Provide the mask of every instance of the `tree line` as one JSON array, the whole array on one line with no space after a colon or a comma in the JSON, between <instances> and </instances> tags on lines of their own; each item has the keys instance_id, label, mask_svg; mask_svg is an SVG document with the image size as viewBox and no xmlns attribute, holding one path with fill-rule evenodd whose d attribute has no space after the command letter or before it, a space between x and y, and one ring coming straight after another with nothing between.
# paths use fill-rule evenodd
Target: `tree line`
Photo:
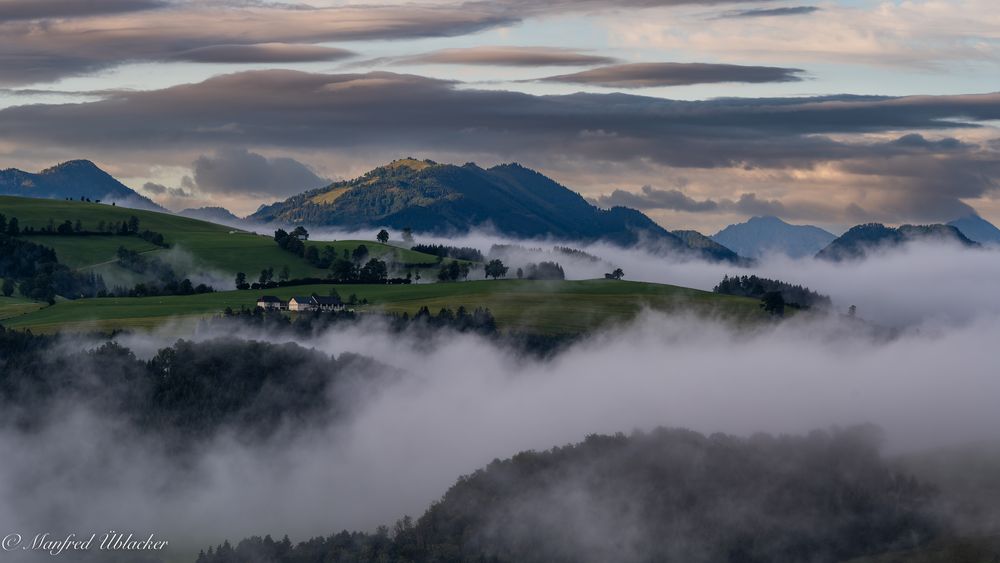
<instances>
[{"instance_id":1,"label":"tree line","mask_svg":"<svg viewBox=\"0 0 1000 563\"><path fill-rule=\"evenodd\" d=\"M475 248L469 247L457 247L444 245L430 244L417 244L410 247L411 250L443 258L449 258L474 262L482 262L485 260L481 251Z\"/></svg>"},{"instance_id":2,"label":"tree line","mask_svg":"<svg viewBox=\"0 0 1000 563\"><path fill-rule=\"evenodd\" d=\"M304 258L312 267L330 270L329 277L324 281L348 284L354 283L361 284L403 284L410 283L411 277L409 273L406 278L389 278L389 263L370 256L370 252L366 245L360 244L352 250L344 249L339 255L333 246L327 245L320 251L314 246L308 246L303 242L308 239L308 232L304 227L298 226L290 234L282 229L275 230L274 239L280 248ZM274 282L272 270L264 269L256 285L246 282L244 273L243 280L237 279L237 289L248 289L281 287L281 282L289 282L287 266L282 271L283 277ZM284 285L302 285L302 283L287 283Z\"/></svg>"},{"instance_id":3,"label":"tree line","mask_svg":"<svg viewBox=\"0 0 1000 563\"><path fill-rule=\"evenodd\" d=\"M357 383L376 379L387 371L372 360L348 353L335 357L291 343L277 344L231 338L220 338L197 342L181 340L156 352L149 360L139 359L130 349L111 340L91 350L68 351L56 337L33 335L29 332L10 330L0 326L0 424L29 429L44 424L51 410L67 404L84 404L110 414L116 414L153 441L166 440L174 447L185 449L221 431L233 432L246 439L265 439L291 419L298 424L318 424L347 412L353 403L351 390Z\"/></svg>"},{"instance_id":4,"label":"tree line","mask_svg":"<svg viewBox=\"0 0 1000 563\"><path fill-rule=\"evenodd\" d=\"M359 315L351 310L325 312L321 311L302 312L292 317L278 311L244 307L238 310L227 308L222 315L202 322L203 329L224 329L234 324L262 329L269 332L288 331L298 335L308 335L340 325L351 324L360 321ZM383 321L387 329L394 333L409 331L426 335L443 330L474 333L486 336L493 336L498 334L496 321L490 309L485 307L468 308L461 306L455 309L444 307L434 313L424 305L414 315L406 314L374 312L364 314L369 318L375 317ZM344 302L350 305L368 303L367 299L351 294ZM336 295L336 290L331 290L331 295Z\"/></svg>"},{"instance_id":5,"label":"tree line","mask_svg":"<svg viewBox=\"0 0 1000 563\"><path fill-rule=\"evenodd\" d=\"M195 284L188 278L180 278L172 266L157 257L147 257L142 253L123 247L119 247L116 254L116 263L121 267L135 273L152 277L152 280L140 282L128 289L117 287L110 291L96 296L101 297L111 296L118 297L137 297L177 295L189 295L215 292L214 288L203 283Z\"/></svg>"},{"instance_id":6,"label":"tree line","mask_svg":"<svg viewBox=\"0 0 1000 563\"><path fill-rule=\"evenodd\" d=\"M135 236L152 244L165 248L170 248L164 236L160 233L146 229L140 230L140 219L133 215L127 220L115 221L99 220L96 225L96 230L87 230L79 218L75 222L67 219L57 225L51 218L46 226L36 229L31 226L21 227L17 217L12 217L8 220L4 215L0 213L0 233L5 233L10 236L29 235L86 236Z\"/></svg>"},{"instance_id":7,"label":"tree line","mask_svg":"<svg viewBox=\"0 0 1000 563\"><path fill-rule=\"evenodd\" d=\"M722 281L712 289L716 293L762 299L770 293L767 300L777 306L779 296L784 305L805 310L813 307L826 308L832 306L830 297L811 290L800 285L795 285L777 280L762 278L755 275L731 276L725 275Z\"/></svg>"},{"instance_id":8,"label":"tree line","mask_svg":"<svg viewBox=\"0 0 1000 563\"><path fill-rule=\"evenodd\" d=\"M529 451L495 462L459 480L418 518L403 517L391 527L382 526L373 533L343 531L297 543L256 536L232 544L227 541L199 554L198 563L272 562L491 563L566 563L584 561L628 561L680 563L768 563L778 561L828 563L925 545L946 530L932 509L934 489L892 469L879 453L879 432L871 426L862 426L798 436L758 434L748 438L664 428L645 433L588 436L585 441L541 452Z\"/></svg>"},{"instance_id":9,"label":"tree line","mask_svg":"<svg viewBox=\"0 0 1000 563\"><path fill-rule=\"evenodd\" d=\"M107 289L102 277L92 272L88 273L77 272L58 262L55 251L51 248L5 234L0 234L0 276L4 280L0 288L5 296L12 296L16 286L21 295L29 299L54 303L57 295L72 299L96 296Z\"/></svg>"}]
</instances>

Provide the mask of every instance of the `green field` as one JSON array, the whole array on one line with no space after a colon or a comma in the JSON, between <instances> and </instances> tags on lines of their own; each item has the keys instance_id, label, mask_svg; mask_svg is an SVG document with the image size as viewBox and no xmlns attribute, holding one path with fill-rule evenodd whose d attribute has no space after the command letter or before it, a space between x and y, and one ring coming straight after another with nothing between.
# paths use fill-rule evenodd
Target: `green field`
<instances>
[{"instance_id":1,"label":"green field","mask_svg":"<svg viewBox=\"0 0 1000 563\"><path fill-rule=\"evenodd\" d=\"M518 280L503 280L439 284L334 286L344 298L353 293L370 301L362 310L413 314L423 305L435 312L442 308L489 306L502 329L527 329L545 333L578 333L605 323L627 320L645 307L661 310L691 308L702 314L717 314L742 319L762 317L757 301L666 285L606 280L550 282ZM76 236L32 235L26 238L55 249L60 260L71 267L99 272L110 282L125 285L136 283L131 274L113 263L119 245L147 254L180 253L192 262L187 276L202 270L228 276L242 270L252 281L263 268L288 266L292 277L325 277L328 272L311 267L306 261L278 248L271 236L259 235L207 222L172 215L76 201L36 199L0 196L0 213L17 218L22 227L31 226L38 229L67 220L81 222L85 230L97 230L98 222L123 222L133 215L140 219L140 228L162 233L172 248L168 251L130 236ZM61 300L52 306L14 299L0 302L0 317L7 326L42 332L65 330L106 330L156 327L172 320L195 319L217 314L227 308L252 307L261 291L224 291L216 293L187 296ZM372 241L345 240L341 241L307 241L311 247L333 246L340 255L364 243L371 255L401 264L400 270L412 269L405 264L436 264L438 257ZM267 290L285 299L295 294L328 293L330 284ZM426 279L435 277L435 266L416 271Z\"/></svg>"},{"instance_id":2,"label":"green field","mask_svg":"<svg viewBox=\"0 0 1000 563\"><path fill-rule=\"evenodd\" d=\"M49 235L32 235L23 237L32 242L52 248L56 251L58 260L70 267L75 269L92 267L105 263L115 262L117 249L122 246L140 253L156 252L163 249L136 237L126 236L90 236L80 237Z\"/></svg>"},{"instance_id":3,"label":"green field","mask_svg":"<svg viewBox=\"0 0 1000 563\"><path fill-rule=\"evenodd\" d=\"M292 295L327 294L332 286L345 298L353 293L371 303L359 310L415 313L423 305L432 309L486 306L493 312L501 330L521 329L550 334L580 333L600 325L630 319L645 307L663 311L691 310L701 315L716 315L739 320L764 318L756 300L722 295L675 286L637 282L598 280L549 282L545 281L501 280L401 286L377 285L332 285L304 286L274 289L265 292L286 299ZM47 333L62 330L80 331L149 328L174 320L190 320L220 313L226 308L253 307L261 291L229 291L189 296L86 299L59 302L52 306L12 318L4 322L5 326Z\"/></svg>"},{"instance_id":4,"label":"green field","mask_svg":"<svg viewBox=\"0 0 1000 563\"><path fill-rule=\"evenodd\" d=\"M26 314L44 307L47 304L32 301L18 296L15 295L10 297L6 297L0 296L0 321Z\"/></svg>"},{"instance_id":5,"label":"green field","mask_svg":"<svg viewBox=\"0 0 1000 563\"><path fill-rule=\"evenodd\" d=\"M22 228L28 226L40 229L52 222L58 224L65 220L81 221L84 230L96 230L99 222L115 222L127 220L133 215L140 219L140 228L162 233L167 241L180 253L190 257L194 269L232 276L241 271L253 280L263 268L273 267L277 273L284 266L288 266L292 277L325 277L327 272L314 267L304 260L280 249L274 242L270 232L259 235L208 222L167 214L85 202L0 196L0 212L8 217L17 217ZM24 238L54 248L61 262L75 268L87 268L114 260L117 247L122 246L141 252L162 253L166 251L134 237L32 235ZM383 245L373 240L365 241L308 242L322 249L326 245L332 245L340 252L365 244L373 257L385 258L392 255L397 263L434 263L437 257L390 245Z\"/></svg>"},{"instance_id":6,"label":"green field","mask_svg":"<svg viewBox=\"0 0 1000 563\"><path fill-rule=\"evenodd\" d=\"M319 252L327 246L332 246L340 256L344 250L350 252L362 244L367 247L372 257L393 261L403 264L432 264L438 262L438 257L404 248L388 245L383 245L376 241L354 240L316 241L311 240L306 242L306 246L315 246Z\"/></svg>"}]
</instances>

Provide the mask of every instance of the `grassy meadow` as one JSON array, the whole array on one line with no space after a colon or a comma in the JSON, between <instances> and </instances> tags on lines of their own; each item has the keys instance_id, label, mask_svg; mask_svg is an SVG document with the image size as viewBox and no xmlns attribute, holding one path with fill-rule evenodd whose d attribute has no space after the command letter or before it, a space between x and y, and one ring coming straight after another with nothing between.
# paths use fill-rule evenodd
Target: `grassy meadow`
<instances>
[{"instance_id":1,"label":"grassy meadow","mask_svg":"<svg viewBox=\"0 0 1000 563\"><path fill-rule=\"evenodd\" d=\"M664 311L688 308L703 314L716 314L741 319L762 318L757 301L662 284L600 280L578 281L507 280L403 285L327 285L288 287L266 291L286 299L292 295L327 294L333 286L345 300L352 293L369 302L358 310L413 314L425 305L435 312L444 307L490 307L502 330L529 330L553 334L578 333L598 326L632 318L645 307ZM68 220L82 223L84 230L97 230L98 223L126 221L133 215L140 220L140 228L162 233L172 249L162 249L133 236L83 236L31 235L24 238L55 249L59 260L73 268L96 271L110 282L129 285L141 280L114 263L119 245L149 255L179 252L191 266L185 276L201 271L230 276L241 270L253 281L263 268L288 266L292 277L326 277L327 271L316 269L302 259L280 249L270 237L211 223L167 214L75 201L35 199L0 196L0 212L36 229ZM6 326L47 333L61 330L98 331L151 328L175 320L190 320L221 313L226 308L253 307L261 291L251 290L180 296L59 300L51 306L14 297L0 300L0 318ZM364 243L372 256L402 264L425 265L437 263L435 256L373 241L307 241L313 247L333 246L339 255ZM436 266L412 269L428 282L435 277Z\"/></svg>"},{"instance_id":2,"label":"grassy meadow","mask_svg":"<svg viewBox=\"0 0 1000 563\"><path fill-rule=\"evenodd\" d=\"M741 320L763 318L757 301L668 285L607 280L562 281L483 280L464 282L406 285L323 285L277 288L264 292L286 299L294 295L328 294L332 287L345 299L351 294L368 300L368 306L358 307L358 311L381 311L412 314L425 305L435 312L443 307L488 307L494 314L501 330L530 330L548 334L579 333L604 324L630 319L645 307L662 311L689 309L700 314L717 315ZM150 328L175 319L192 319L219 314L226 308L253 307L261 291L248 290L184 296L85 299L66 301L6 320L5 326L47 333L61 330L82 331Z\"/></svg>"},{"instance_id":3,"label":"grassy meadow","mask_svg":"<svg viewBox=\"0 0 1000 563\"><path fill-rule=\"evenodd\" d=\"M84 230L97 230L99 222L127 221L134 214L140 221L140 229L162 233L174 250L190 257L196 268L221 275L234 276L236 272L244 272L253 280L263 268L274 267L276 273L288 265L291 277L324 277L327 272L314 267L304 260L280 249L273 241L271 233L257 234L199 220L167 214L85 202L0 196L0 212L8 217L17 217L22 228L29 226L40 229L52 222L57 225L65 220L81 221ZM35 234L24 238L55 249L59 261L73 268L85 269L113 261L119 246L154 255L168 252L136 237L116 236L64 236ZM364 243L372 256L401 263L425 264L437 262L437 257L394 246L381 244L376 241L345 240L328 242L312 241L306 243L321 250L326 245L334 246L339 254Z\"/></svg>"}]
</instances>

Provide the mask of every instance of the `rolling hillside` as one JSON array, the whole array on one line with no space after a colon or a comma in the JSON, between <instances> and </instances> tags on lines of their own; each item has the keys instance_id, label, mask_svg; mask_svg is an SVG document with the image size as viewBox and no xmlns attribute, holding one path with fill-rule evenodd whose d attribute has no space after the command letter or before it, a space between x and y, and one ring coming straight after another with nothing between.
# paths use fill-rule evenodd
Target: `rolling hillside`
<instances>
[{"instance_id":1,"label":"rolling hillside","mask_svg":"<svg viewBox=\"0 0 1000 563\"><path fill-rule=\"evenodd\" d=\"M504 280L391 286L384 285L300 286L266 290L283 298L315 292L324 295L334 286L345 297L353 293L370 301L365 309L414 314L419 308L490 307L502 328L531 330L546 333L578 333L608 322L629 319L645 306L664 311L687 307L699 313L716 314L740 319L762 318L757 301L667 285L603 280L554 282L519 280ZM40 228L67 220L81 223L85 230L96 230L97 223L126 221L133 216L139 218L140 228L163 234L171 249L160 248L134 236L120 236L32 234L21 237L55 249L59 260L75 269L90 269L109 277L128 275L114 260L119 245L142 253L176 260L179 254L190 265L183 275L209 272L221 277L219 289L228 289L229 280L240 270L253 279L262 268L288 266L292 277L326 277L328 271L316 269L300 257L280 249L270 236L259 235L189 218L80 201L50 200L0 196L0 214L17 218L22 227ZM0 316L6 326L44 332L63 330L107 330L154 327L172 320L197 318L222 312L226 308L253 307L261 291L221 291L216 293L182 296L61 300L48 307L14 297L0 301ZM372 241L309 241L305 245L320 248L331 245L339 255L363 243L374 257L390 258L401 264L436 269L437 256Z\"/></svg>"},{"instance_id":2,"label":"rolling hillside","mask_svg":"<svg viewBox=\"0 0 1000 563\"><path fill-rule=\"evenodd\" d=\"M604 240L627 246L642 243L665 252L685 252L713 259L726 259L704 246L691 247L637 210L621 207L604 210L593 206L578 194L539 173L516 164L507 164L485 169L471 163L459 166L409 159L403 159L373 170L358 178L300 194L281 202L263 207L247 219L255 221L293 224L335 226L353 229L385 226L397 229L410 228L416 231L443 233L466 232L475 228L493 229L508 236L586 241Z\"/></svg>"},{"instance_id":3,"label":"rolling hillside","mask_svg":"<svg viewBox=\"0 0 1000 563\"><path fill-rule=\"evenodd\" d=\"M58 224L64 220L80 221L85 229L95 229L99 222L127 221L132 215L139 219L141 228L161 233L172 248L166 251L136 237L64 236L37 234L23 237L29 240L55 249L60 261L74 268L94 267L113 261L118 247L122 246L139 252L159 254L170 252L177 254L194 269L229 277L240 271L254 277L262 268L288 266L292 277L323 277L328 272L313 267L302 259L277 247L269 233L260 235L204 221L167 214L78 201L50 200L0 196L0 212L8 217L17 217L21 227L31 226L37 229L44 227L51 221ZM310 241L309 245L334 246L338 252L365 244L375 258L393 256L397 262L429 263L437 261L435 257L372 241L350 241L324 242Z\"/></svg>"},{"instance_id":4,"label":"rolling hillside","mask_svg":"<svg viewBox=\"0 0 1000 563\"><path fill-rule=\"evenodd\" d=\"M267 290L267 294L287 299L294 295L327 294L332 286L345 298L353 293L371 303L361 309L413 314L425 305L435 312L443 307L490 307L501 330L519 329L549 334L576 334L606 323L630 319L645 307L663 311L689 309L697 313L719 315L740 320L764 318L757 300L722 295L669 285L607 280L559 281L500 280L410 285L326 285L290 287ZM81 331L151 328L172 321L190 320L221 313L226 308L253 307L261 291L248 290L186 296L88 299L61 302L40 310L8 319L3 324L9 328L30 329L34 332Z\"/></svg>"}]
</instances>

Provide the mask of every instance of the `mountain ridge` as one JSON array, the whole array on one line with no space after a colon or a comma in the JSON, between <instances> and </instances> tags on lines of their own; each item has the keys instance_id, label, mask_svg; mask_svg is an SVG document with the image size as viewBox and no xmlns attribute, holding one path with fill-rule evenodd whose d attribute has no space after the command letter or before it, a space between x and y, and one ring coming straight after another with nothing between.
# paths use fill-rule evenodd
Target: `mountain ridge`
<instances>
[{"instance_id":1,"label":"mountain ridge","mask_svg":"<svg viewBox=\"0 0 1000 563\"><path fill-rule=\"evenodd\" d=\"M52 199L81 199L113 201L124 206L161 212L168 212L166 209L124 185L91 161L84 159L75 159L58 164L36 173L27 172L14 168L0 170L0 195L8 195Z\"/></svg>"},{"instance_id":2,"label":"mountain ridge","mask_svg":"<svg viewBox=\"0 0 1000 563\"><path fill-rule=\"evenodd\" d=\"M743 256L750 258L759 258L770 252L778 252L793 258L812 256L834 240L837 236L821 228L810 225L793 225L773 216L754 216L743 223L731 224L709 238Z\"/></svg>"},{"instance_id":3,"label":"mountain ridge","mask_svg":"<svg viewBox=\"0 0 1000 563\"><path fill-rule=\"evenodd\" d=\"M664 252L684 252L715 260L729 260L732 253L711 247L692 247L639 211L626 207L598 208L577 193L538 172L515 163L502 164L485 169L473 163L455 165L407 158L376 168L357 178L333 183L320 189L307 191L280 202L264 206L247 218L251 221L356 228L386 227L438 233L465 232L477 228L493 228L505 234L525 238L549 237L566 240L593 242L601 240L625 246L641 244Z\"/></svg>"},{"instance_id":4,"label":"mountain ridge","mask_svg":"<svg viewBox=\"0 0 1000 563\"><path fill-rule=\"evenodd\" d=\"M816 258L834 261L852 260L866 257L870 251L879 248L893 247L916 241L952 241L967 247L981 247L979 243L972 241L954 226L940 224L922 225L903 225L897 228L888 227L880 223L868 223L853 227L816 254Z\"/></svg>"},{"instance_id":5,"label":"mountain ridge","mask_svg":"<svg viewBox=\"0 0 1000 563\"><path fill-rule=\"evenodd\" d=\"M974 241L986 245L1000 245L1000 229L974 212L971 214L958 218L947 223L947 225L952 226L960 230L965 236Z\"/></svg>"}]
</instances>

